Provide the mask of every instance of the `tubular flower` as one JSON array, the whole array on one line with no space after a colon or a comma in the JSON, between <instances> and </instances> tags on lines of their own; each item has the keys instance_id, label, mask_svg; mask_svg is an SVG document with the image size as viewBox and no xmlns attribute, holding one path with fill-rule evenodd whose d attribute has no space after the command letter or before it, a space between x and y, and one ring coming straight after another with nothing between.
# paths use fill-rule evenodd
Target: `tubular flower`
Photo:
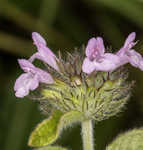
<instances>
[{"instance_id":1,"label":"tubular flower","mask_svg":"<svg viewBox=\"0 0 143 150\"><path fill-rule=\"evenodd\" d=\"M88 74L92 73L94 71L100 71L109 72L114 70L119 67L128 63L129 63L135 67L139 68L139 69L143 70L143 59L141 55L139 53L132 49L132 47L138 42L134 42L136 36L135 32L132 32L127 38L125 42L123 47L116 53L115 54L109 53L105 53L105 48L103 43L103 39L101 37L93 38L90 39L87 45L85 53L86 54L86 58L84 59L82 68L83 72L87 73Z\"/></svg>"},{"instance_id":2,"label":"tubular flower","mask_svg":"<svg viewBox=\"0 0 143 150\"><path fill-rule=\"evenodd\" d=\"M142 71L143 69L143 59L141 55L139 53L132 49L133 46L136 45L137 42L134 42L136 35L136 34L137 33L133 32L130 34L129 35L126 40L123 47L115 54L118 55L120 57L122 64L123 65L127 63L129 63L135 67L140 68Z\"/></svg>"},{"instance_id":3,"label":"tubular flower","mask_svg":"<svg viewBox=\"0 0 143 150\"><path fill-rule=\"evenodd\" d=\"M52 84L53 82L53 80L50 74L45 71L42 70L36 67L27 60L23 59L19 59L18 61L20 66L23 70L24 72L26 72L19 76L19 77L16 81L14 87L15 92L16 90L16 94L14 94L18 97L22 97L21 98L27 95L28 95L30 90L32 91L36 89L38 86L40 81L42 83Z\"/></svg>"},{"instance_id":4,"label":"tubular flower","mask_svg":"<svg viewBox=\"0 0 143 150\"><path fill-rule=\"evenodd\" d=\"M54 53L46 46L46 42L40 34L36 32L33 32L32 34L32 38L34 42L35 46L36 45L38 52L37 52L30 57L29 61L31 62L35 61L33 60L36 59L36 58L41 60L42 61L46 63L56 70L59 71L59 69L57 65L57 62L58 60Z\"/></svg>"},{"instance_id":5,"label":"tubular flower","mask_svg":"<svg viewBox=\"0 0 143 150\"><path fill-rule=\"evenodd\" d=\"M82 68L83 72L87 73L88 74L89 74L95 70L98 71L102 71L107 72L112 71L117 68L120 64L120 57L114 54L110 53L105 53L105 49L103 41L104 40L100 37L96 37L98 38L91 38L88 43L86 49L85 54L86 52L86 58L84 59Z\"/></svg>"}]
</instances>

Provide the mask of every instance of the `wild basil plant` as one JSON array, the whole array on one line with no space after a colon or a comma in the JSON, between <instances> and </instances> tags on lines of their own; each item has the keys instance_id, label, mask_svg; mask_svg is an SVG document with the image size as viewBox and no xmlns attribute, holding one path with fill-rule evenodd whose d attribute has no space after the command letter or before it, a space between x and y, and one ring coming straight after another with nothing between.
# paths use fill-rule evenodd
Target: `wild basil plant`
<instances>
[{"instance_id":1,"label":"wild basil plant","mask_svg":"<svg viewBox=\"0 0 143 150\"><path fill-rule=\"evenodd\" d=\"M81 124L83 147L84 150L94 150L93 129L93 122L102 121L119 113L127 102L131 94L131 90L133 82L127 82L128 73L123 65L129 63L133 66L143 70L143 59L141 55L133 49L133 48L137 42L134 42L136 34L133 32L126 39L124 44L118 52L114 53L105 52L105 49L102 37L92 38L88 41L87 46L75 51L72 53L67 53L64 60L60 52L58 56L57 56L48 48L46 42L39 33L33 32L32 36L34 43L37 48L37 52L32 55L28 60L24 59L19 59L18 62L24 73L19 76L15 83L14 88L16 97L22 98L32 93L36 96L42 111L45 114L49 117L43 121L35 128L30 137L28 142L29 146L42 150L65 150L67 149L57 146L51 146L58 138L62 129L77 122ZM128 149L133 150L134 142L136 140L136 149L143 148L143 144L139 142L142 137L143 129L137 129L120 136L111 144L105 149L110 150L126 150ZM38 59L46 65L45 70L38 68L33 64L36 58ZM130 142L126 148L122 146ZM132 136L132 139L128 138Z\"/></svg>"}]
</instances>

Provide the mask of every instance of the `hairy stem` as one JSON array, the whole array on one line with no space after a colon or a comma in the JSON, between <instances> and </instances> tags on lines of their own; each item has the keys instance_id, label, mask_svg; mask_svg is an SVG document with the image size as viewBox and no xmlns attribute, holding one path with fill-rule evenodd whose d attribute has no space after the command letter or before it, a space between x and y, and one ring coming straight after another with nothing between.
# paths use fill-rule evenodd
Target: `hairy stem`
<instances>
[{"instance_id":1,"label":"hairy stem","mask_svg":"<svg viewBox=\"0 0 143 150\"><path fill-rule=\"evenodd\" d=\"M87 121L82 122L82 133L83 147L84 150L94 150L93 137L93 133L92 120L85 120Z\"/></svg>"}]
</instances>

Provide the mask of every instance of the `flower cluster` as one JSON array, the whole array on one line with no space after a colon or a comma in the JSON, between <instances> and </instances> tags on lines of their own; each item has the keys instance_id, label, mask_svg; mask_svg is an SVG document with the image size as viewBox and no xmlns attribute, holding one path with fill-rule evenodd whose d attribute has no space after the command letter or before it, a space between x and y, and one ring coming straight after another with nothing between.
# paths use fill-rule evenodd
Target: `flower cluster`
<instances>
[{"instance_id":1,"label":"flower cluster","mask_svg":"<svg viewBox=\"0 0 143 150\"><path fill-rule=\"evenodd\" d=\"M105 48L103 43L103 39L100 37L90 39L86 48L86 57L83 63L83 68L82 66L83 71L89 74L95 70L98 71L103 71L107 72L112 71L121 66L125 64L129 63L135 67L137 67L143 70L143 59L141 55L131 48L138 42L134 42L136 34L133 31L127 38L123 46L118 52L114 54L110 53L105 53Z\"/></svg>"},{"instance_id":2,"label":"flower cluster","mask_svg":"<svg viewBox=\"0 0 143 150\"><path fill-rule=\"evenodd\" d=\"M133 49L131 48L138 42L134 42L136 34L133 31L127 38L123 46L118 52L114 53L107 53L106 54L104 45L103 40L101 37L93 38L90 39L85 49L85 53L86 57L83 61L82 64L82 73L89 75L96 71L108 72L112 72L116 69L125 64L129 63L135 67L139 68L139 69L143 70L143 60L142 56ZM37 67L36 67L32 64L35 59L38 59L49 65L52 68L58 73L60 74L61 73L61 69L59 65L60 58L57 58L55 54L47 47L46 42L41 36L41 35L33 31L32 36L33 40L35 45L36 45L38 52L37 52L31 56L28 60L24 59L19 59L18 62L20 66L23 70L25 73L22 74L16 81L14 87L15 93L16 91L16 96L21 98L28 95L30 91L32 91L36 89L39 85L39 83L43 83L47 84L52 85L55 81L54 77L49 73Z\"/></svg>"}]
</instances>

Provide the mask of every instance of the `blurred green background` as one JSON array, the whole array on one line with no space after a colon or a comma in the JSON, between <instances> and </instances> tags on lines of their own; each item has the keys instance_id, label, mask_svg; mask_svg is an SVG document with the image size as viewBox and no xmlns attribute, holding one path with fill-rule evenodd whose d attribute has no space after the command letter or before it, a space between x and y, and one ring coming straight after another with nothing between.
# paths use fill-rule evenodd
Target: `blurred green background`
<instances>
[{"instance_id":1,"label":"blurred green background","mask_svg":"<svg viewBox=\"0 0 143 150\"><path fill-rule=\"evenodd\" d=\"M14 96L13 86L16 79L22 72L17 63L17 58L27 58L37 50L32 44L31 33L34 31L41 33L47 41L48 45L55 53L59 50L64 51L72 51L75 46L79 47L83 44L87 43L88 39L94 36L102 36L105 40L105 44L109 46L112 45L113 50L117 50L122 46L125 39L130 32L135 31L137 34L137 38L139 42L135 49L143 54L143 0L21 0L0 0L0 150L30 150L31 148L27 146L28 137L38 122L39 123L45 117L39 113L37 104L28 99L19 99ZM130 80L137 80L133 90L132 97L123 112L117 116L94 125L95 135L95 143L96 150L104 150L107 144L111 142L118 134L127 130L134 128L143 127L143 72L142 72L135 68L129 67L130 76ZM61 145L74 150L82 150L82 144L80 134L80 126L78 125L75 127L64 130L56 144Z\"/></svg>"}]
</instances>

